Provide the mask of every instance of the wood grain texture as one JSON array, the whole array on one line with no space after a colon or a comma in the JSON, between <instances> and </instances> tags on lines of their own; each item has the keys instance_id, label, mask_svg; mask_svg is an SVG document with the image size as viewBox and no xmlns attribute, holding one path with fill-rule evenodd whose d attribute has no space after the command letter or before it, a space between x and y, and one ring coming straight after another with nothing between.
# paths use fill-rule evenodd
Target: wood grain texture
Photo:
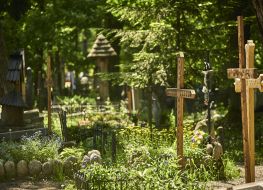
<instances>
[{"instance_id":1,"label":"wood grain texture","mask_svg":"<svg viewBox=\"0 0 263 190\"><path fill-rule=\"evenodd\" d=\"M181 167L184 167L184 163L183 148L183 120L184 102L182 97L177 97L177 134L176 132L177 138L177 155L180 160L179 163ZM177 89L181 89L184 88L184 57L182 53L181 53L178 58L177 60L178 62L177 67Z\"/></svg>"},{"instance_id":2,"label":"wood grain texture","mask_svg":"<svg viewBox=\"0 0 263 190\"><path fill-rule=\"evenodd\" d=\"M241 100L242 120L242 125L243 145L243 149L245 165L245 177L246 183L251 182L251 178L250 161L250 154L248 136L248 123L247 112L247 108L246 99L247 101L246 95L247 97L246 90L246 83L245 79L242 79L240 80L241 84L241 94L240 92ZM245 63L244 40L244 27L243 18L242 16L238 16L237 18L238 26L238 38L239 58L239 67L240 69L245 68Z\"/></svg>"},{"instance_id":3,"label":"wood grain texture","mask_svg":"<svg viewBox=\"0 0 263 190\"><path fill-rule=\"evenodd\" d=\"M254 127L254 88L249 88L248 85L246 91L247 95L247 99L248 109L247 113L248 123L248 143L250 161L249 166L250 167L249 172L250 170L249 182L254 182L255 180L255 140ZM255 44L252 42L254 41L249 40L246 45L245 47L246 53L246 68L253 68L254 66L254 54Z\"/></svg>"}]
</instances>

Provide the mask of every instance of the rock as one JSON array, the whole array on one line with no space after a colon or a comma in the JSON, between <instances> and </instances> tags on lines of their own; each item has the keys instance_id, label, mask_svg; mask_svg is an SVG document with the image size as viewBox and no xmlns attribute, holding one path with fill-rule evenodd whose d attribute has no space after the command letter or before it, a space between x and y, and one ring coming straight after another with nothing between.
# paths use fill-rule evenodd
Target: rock
<instances>
[{"instance_id":1,"label":"rock","mask_svg":"<svg viewBox=\"0 0 263 190\"><path fill-rule=\"evenodd\" d=\"M101 156L97 154L91 154L90 158L90 162L91 164L96 163L101 163Z\"/></svg>"},{"instance_id":2,"label":"rock","mask_svg":"<svg viewBox=\"0 0 263 190\"><path fill-rule=\"evenodd\" d=\"M36 176L40 174L42 169L42 165L40 161L36 160L31 160L33 161L30 161L28 166L29 170L29 174L32 176Z\"/></svg>"},{"instance_id":3,"label":"rock","mask_svg":"<svg viewBox=\"0 0 263 190\"><path fill-rule=\"evenodd\" d=\"M88 152L87 156L91 157L92 154L95 154L100 156L101 155L99 151L97 150L92 150Z\"/></svg>"},{"instance_id":4,"label":"rock","mask_svg":"<svg viewBox=\"0 0 263 190\"><path fill-rule=\"evenodd\" d=\"M83 168L87 168L85 167L91 163L90 161L90 157L87 155L85 155L82 161L81 167Z\"/></svg>"},{"instance_id":5,"label":"rock","mask_svg":"<svg viewBox=\"0 0 263 190\"><path fill-rule=\"evenodd\" d=\"M9 178L14 178L16 175L16 170L15 163L12 161L7 161L4 165L6 177Z\"/></svg>"},{"instance_id":6,"label":"rock","mask_svg":"<svg viewBox=\"0 0 263 190\"><path fill-rule=\"evenodd\" d=\"M66 158L65 161L70 161L74 164L76 164L78 162L78 158L74 156L70 156Z\"/></svg>"},{"instance_id":7,"label":"rock","mask_svg":"<svg viewBox=\"0 0 263 190\"><path fill-rule=\"evenodd\" d=\"M99 151L97 150L93 150L89 151L87 155L85 155L82 161L81 167L84 168L86 168L87 165L95 163L101 163L101 155Z\"/></svg>"},{"instance_id":8,"label":"rock","mask_svg":"<svg viewBox=\"0 0 263 190\"><path fill-rule=\"evenodd\" d=\"M28 175L28 165L26 161L24 160L22 160L18 162L17 165L17 176L20 177L24 177Z\"/></svg>"},{"instance_id":9,"label":"rock","mask_svg":"<svg viewBox=\"0 0 263 190\"><path fill-rule=\"evenodd\" d=\"M52 176L53 169L51 161L49 161L42 164L42 173L44 177L50 177L51 174Z\"/></svg>"},{"instance_id":10,"label":"rock","mask_svg":"<svg viewBox=\"0 0 263 190\"><path fill-rule=\"evenodd\" d=\"M5 173L4 164L3 160L0 160L0 180L4 178L5 177Z\"/></svg>"},{"instance_id":11,"label":"rock","mask_svg":"<svg viewBox=\"0 0 263 190\"><path fill-rule=\"evenodd\" d=\"M63 170L64 174L68 176L72 176L73 174L73 162L69 160L65 160L63 164Z\"/></svg>"},{"instance_id":12,"label":"rock","mask_svg":"<svg viewBox=\"0 0 263 190\"><path fill-rule=\"evenodd\" d=\"M57 176L58 175L63 172L63 164L61 160L56 159L52 161L53 173L53 174Z\"/></svg>"},{"instance_id":13,"label":"rock","mask_svg":"<svg viewBox=\"0 0 263 190\"><path fill-rule=\"evenodd\" d=\"M213 145L211 144L207 144L206 147L206 151L208 155L212 155L213 153Z\"/></svg>"},{"instance_id":14,"label":"rock","mask_svg":"<svg viewBox=\"0 0 263 190\"><path fill-rule=\"evenodd\" d=\"M223 150L222 146L219 142L215 142L214 145L213 153L213 157L215 160L219 160L223 154Z\"/></svg>"}]
</instances>

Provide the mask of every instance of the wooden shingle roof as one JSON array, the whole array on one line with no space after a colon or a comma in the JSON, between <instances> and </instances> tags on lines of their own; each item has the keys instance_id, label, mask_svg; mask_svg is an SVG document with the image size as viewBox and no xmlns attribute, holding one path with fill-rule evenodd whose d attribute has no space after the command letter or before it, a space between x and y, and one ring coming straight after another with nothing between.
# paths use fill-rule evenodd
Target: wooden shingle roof
<instances>
[{"instance_id":1,"label":"wooden shingle roof","mask_svg":"<svg viewBox=\"0 0 263 190\"><path fill-rule=\"evenodd\" d=\"M88 57L95 57L93 58L100 57L106 57L115 56L117 55L115 51L112 47L107 39L101 34L99 34L89 54L88 53Z\"/></svg>"},{"instance_id":2,"label":"wooden shingle roof","mask_svg":"<svg viewBox=\"0 0 263 190\"><path fill-rule=\"evenodd\" d=\"M8 67L7 75L6 76L6 80L12 82L20 81L21 70L22 64L22 55L18 54L14 54L16 55L12 55L9 60Z\"/></svg>"},{"instance_id":3,"label":"wooden shingle roof","mask_svg":"<svg viewBox=\"0 0 263 190\"><path fill-rule=\"evenodd\" d=\"M23 99L22 100L22 95L18 92L14 90L11 91L5 95L0 99L0 105L12 106L17 107L27 107Z\"/></svg>"}]
</instances>

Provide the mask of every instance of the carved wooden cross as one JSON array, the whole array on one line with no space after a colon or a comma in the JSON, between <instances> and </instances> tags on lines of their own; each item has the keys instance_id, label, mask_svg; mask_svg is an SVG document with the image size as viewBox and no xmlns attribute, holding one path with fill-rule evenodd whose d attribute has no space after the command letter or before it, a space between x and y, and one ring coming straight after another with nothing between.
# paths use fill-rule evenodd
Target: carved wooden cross
<instances>
[{"instance_id":1,"label":"carved wooden cross","mask_svg":"<svg viewBox=\"0 0 263 190\"><path fill-rule=\"evenodd\" d=\"M249 40L244 48L244 39L243 18L238 16L238 28L239 58L239 68L231 69L227 70L228 74L228 78L235 78L235 91L241 93L241 99L242 121L243 145L244 158L245 164L245 173L246 183L253 182L255 181L255 160L254 156L255 152L254 127L254 88L258 88L262 93L263 89L263 77L262 73L257 79L256 74L254 66L254 53L255 45L252 40ZM245 56L246 58L246 66L245 63ZM244 50L246 50L246 56L244 51Z\"/></svg>"},{"instance_id":2,"label":"carved wooden cross","mask_svg":"<svg viewBox=\"0 0 263 190\"><path fill-rule=\"evenodd\" d=\"M177 61L177 88L170 88L166 89L166 95L168 96L177 97L177 104L176 102L177 108L177 134L176 132L177 138L177 155L180 160L179 163L182 167L184 166L183 147L183 112L184 102L184 98L193 99L194 99L196 94L194 90L188 89L183 89L184 87L184 54L180 51Z\"/></svg>"}]
</instances>

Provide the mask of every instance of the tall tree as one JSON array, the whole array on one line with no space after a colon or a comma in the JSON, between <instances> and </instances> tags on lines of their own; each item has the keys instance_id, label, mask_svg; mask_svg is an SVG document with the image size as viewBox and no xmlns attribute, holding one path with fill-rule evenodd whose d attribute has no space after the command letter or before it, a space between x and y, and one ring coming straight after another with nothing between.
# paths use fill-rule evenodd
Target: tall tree
<instances>
[{"instance_id":1,"label":"tall tree","mask_svg":"<svg viewBox=\"0 0 263 190\"><path fill-rule=\"evenodd\" d=\"M263 1L259 0L252 0L253 6L256 12L257 19L258 21L259 29L261 34L262 42L263 44Z\"/></svg>"}]
</instances>

